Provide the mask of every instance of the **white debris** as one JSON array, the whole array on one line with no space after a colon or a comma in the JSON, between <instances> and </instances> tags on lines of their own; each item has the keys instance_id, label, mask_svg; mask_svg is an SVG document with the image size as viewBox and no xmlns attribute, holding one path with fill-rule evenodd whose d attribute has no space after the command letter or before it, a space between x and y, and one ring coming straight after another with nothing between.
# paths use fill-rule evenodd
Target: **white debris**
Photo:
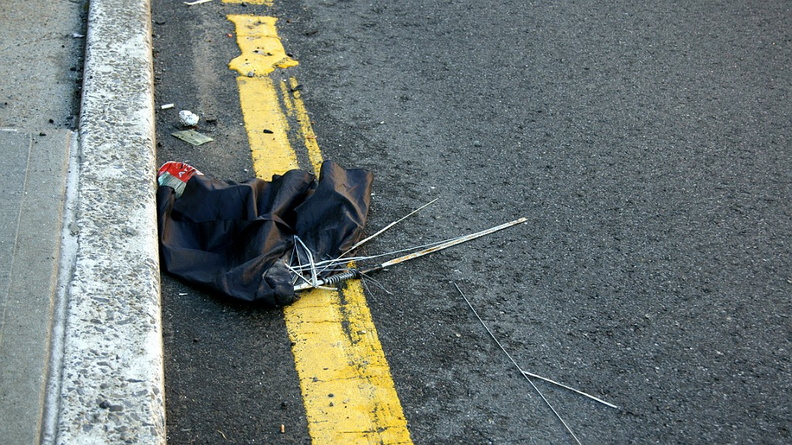
<instances>
[{"instance_id":1,"label":"white debris","mask_svg":"<svg viewBox=\"0 0 792 445\"><path fill-rule=\"evenodd\" d=\"M185 126L190 127L196 126L199 120L199 116L195 114L188 110L181 110L179 113L179 117L181 124Z\"/></svg>"}]
</instances>

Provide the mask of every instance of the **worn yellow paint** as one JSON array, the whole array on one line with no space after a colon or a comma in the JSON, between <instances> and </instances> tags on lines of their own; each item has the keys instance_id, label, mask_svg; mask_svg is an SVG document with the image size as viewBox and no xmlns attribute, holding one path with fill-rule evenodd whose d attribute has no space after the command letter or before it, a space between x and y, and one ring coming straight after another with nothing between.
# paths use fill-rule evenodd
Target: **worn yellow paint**
<instances>
[{"instance_id":1,"label":"worn yellow paint","mask_svg":"<svg viewBox=\"0 0 792 445\"><path fill-rule=\"evenodd\" d=\"M412 444L411 439L390 371L359 281L351 281L343 291L311 290L292 305L284 309L287 328L292 342L296 368L299 374L310 434L314 444Z\"/></svg>"},{"instance_id":2,"label":"worn yellow paint","mask_svg":"<svg viewBox=\"0 0 792 445\"><path fill-rule=\"evenodd\" d=\"M286 111L289 116L294 116L294 105L292 99L290 87L286 80L280 80L280 86L281 96L283 100L283 105Z\"/></svg>"},{"instance_id":3,"label":"worn yellow paint","mask_svg":"<svg viewBox=\"0 0 792 445\"><path fill-rule=\"evenodd\" d=\"M252 154L252 158L256 174L263 179L270 180L273 174L281 174L285 171L299 167L297 157L289 141L289 127L288 122L281 109L277 92L270 77L258 78L238 77L237 81L240 97L240 102L246 130Z\"/></svg>"},{"instance_id":4,"label":"worn yellow paint","mask_svg":"<svg viewBox=\"0 0 792 445\"><path fill-rule=\"evenodd\" d=\"M297 88L299 84L296 78L292 77L289 80L293 97L294 114L298 122L300 130L305 146L307 150L309 159L315 171L318 172L323 159L316 135L313 130L310 118L301 96L299 89Z\"/></svg>"},{"instance_id":5,"label":"worn yellow paint","mask_svg":"<svg viewBox=\"0 0 792 445\"><path fill-rule=\"evenodd\" d=\"M268 75L277 68L286 68L295 66L299 63L287 55L278 36L275 24L277 19L273 17L264 17L249 15L230 15L226 17L235 24L237 42L242 54L229 62L229 68L236 71L245 76L251 77Z\"/></svg>"},{"instance_id":6,"label":"worn yellow paint","mask_svg":"<svg viewBox=\"0 0 792 445\"><path fill-rule=\"evenodd\" d=\"M272 17L261 17L250 15L230 15L226 17L235 25L237 40L241 53L229 63L229 68L242 74L237 79L244 122L252 152L254 167L264 179L270 179L273 174L279 174L290 169L299 167L297 157L289 141L289 124L282 111L277 90L269 74L278 68L284 68L297 65L297 62L286 55L275 26L277 19Z\"/></svg>"},{"instance_id":7,"label":"worn yellow paint","mask_svg":"<svg viewBox=\"0 0 792 445\"><path fill-rule=\"evenodd\" d=\"M304 292L299 300L284 309L287 331L294 346L292 350L299 379L311 438L314 445L335 444L412 444L407 424L360 282L353 279L340 291L316 290ZM255 45L244 46L240 43L243 54L228 66L243 74L238 80L240 100L257 176L266 179L298 166L297 156L290 142L290 121L298 121L299 143L305 147L313 171L318 171L322 155L304 103L299 93L297 80L293 77L277 86L264 73L296 64L279 65L282 59L274 57L251 64L252 57L244 57ZM277 38L273 18L228 16L237 26L238 41L245 41L239 28L261 23L271 23L272 29L267 31L269 37ZM282 48L282 44L268 41L268 46Z\"/></svg>"}]
</instances>

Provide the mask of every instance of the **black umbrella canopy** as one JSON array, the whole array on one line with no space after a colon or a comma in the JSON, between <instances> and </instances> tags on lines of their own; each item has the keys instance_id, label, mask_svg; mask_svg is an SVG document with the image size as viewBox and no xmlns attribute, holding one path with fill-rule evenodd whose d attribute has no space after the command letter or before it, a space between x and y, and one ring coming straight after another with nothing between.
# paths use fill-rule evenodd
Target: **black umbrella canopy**
<instances>
[{"instance_id":1,"label":"black umbrella canopy","mask_svg":"<svg viewBox=\"0 0 792 445\"><path fill-rule=\"evenodd\" d=\"M315 261L336 258L362 238L369 207L373 176L368 170L346 169L331 161L325 161L321 168L319 178L306 171L292 170L267 182L256 178L241 182L219 180L200 174L187 174L183 193L178 197L172 181L162 181L164 167L160 171L160 186L157 194L160 246L163 266L167 272L192 284L209 289L233 300L254 303L272 307L287 305L294 301L294 278L287 265L292 259L296 235Z\"/></svg>"}]
</instances>

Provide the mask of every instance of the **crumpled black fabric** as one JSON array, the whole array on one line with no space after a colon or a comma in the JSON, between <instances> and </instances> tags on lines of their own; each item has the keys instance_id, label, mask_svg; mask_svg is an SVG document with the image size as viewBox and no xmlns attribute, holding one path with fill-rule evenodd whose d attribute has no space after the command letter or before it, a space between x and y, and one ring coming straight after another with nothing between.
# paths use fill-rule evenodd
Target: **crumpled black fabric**
<instances>
[{"instance_id":1,"label":"crumpled black fabric","mask_svg":"<svg viewBox=\"0 0 792 445\"><path fill-rule=\"evenodd\" d=\"M321 167L319 180L313 174L300 170L292 170L269 181L253 179L244 182L224 181L197 174L188 181L182 197L176 199L172 187L159 187L157 194L159 235L162 264L167 272L190 283L209 289L233 300L277 307L291 304L295 298L291 274L284 262L291 253L295 234L304 242L316 260L335 258L361 239L369 208L373 176L368 170L346 169L331 161L325 161Z\"/></svg>"}]
</instances>

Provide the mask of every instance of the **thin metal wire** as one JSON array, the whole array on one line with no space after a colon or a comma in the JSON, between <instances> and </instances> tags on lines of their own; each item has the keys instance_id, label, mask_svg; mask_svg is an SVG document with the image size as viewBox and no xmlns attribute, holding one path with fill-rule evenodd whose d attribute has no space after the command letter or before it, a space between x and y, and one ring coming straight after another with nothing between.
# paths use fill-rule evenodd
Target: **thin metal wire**
<instances>
[{"instance_id":1,"label":"thin metal wire","mask_svg":"<svg viewBox=\"0 0 792 445\"><path fill-rule=\"evenodd\" d=\"M521 375L528 381L535 391L563 425L578 445L582 445L579 439L560 415L548 400L533 382L530 377L526 374L512 357L506 350L490 330L462 291L456 283L452 284L463 298L476 317L490 336L509 359L515 367L519 370Z\"/></svg>"},{"instance_id":2,"label":"thin metal wire","mask_svg":"<svg viewBox=\"0 0 792 445\"><path fill-rule=\"evenodd\" d=\"M297 250L297 243L294 243L292 247L292 251L288 262L285 262L287 268L289 268L293 275L292 283L293 287L300 279L304 279L301 272L297 272L291 263L297 261L297 269L303 268L302 267L300 256Z\"/></svg>"},{"instance_id":3,"label":"thin metal wire","mask_svg":"<svg viewBox=\"0 0 792 445\"><path fill-rule=\"evenodd\" d=\"M303 271L309 271L313 268L323 267L319 272L320 274L327 269L327 267L342 263L355 262L364 262L373 260L384 257L394 256L405 253L420 250L429 249L437 246L454 243L460 240L466 239L470 239L471 234L469 234L433 242L374 255L364 256L359 256L343 258L339 257L334 259L329 259L315 262L311 264L294 266L296 270ZM346 270L349 268L343 268L340 270Z\"/></svg>"},{"instance_id":4,"label":"thin metal wire","mask_svg":"<svg viewBox=\"0 0 792 445\"><path fill-rule=\"evenodd\" d=\"M436 198L431 201L412 211L406 215L399 219L387 225L372 235L360 241L351 247L346 251L339 256L339 258L345 257L347 253L351 252L360 246L373 239L402 221L437 201L440 198Z\"/></svg>"},{"instance_id":5,"label":"thin metal wire","mask_svg":"<svg viewBox=\"0 0 792 445\"><path fill-rule=\"evenodd\" d=\"M358 257L358 259L352 258L345 258L347 254L351 252L367 242L373 239L402 221L428 206L432 204L440 198L437 198L412 211L398 220L392 222L372 235L358 242L334 259L326 260L318 262L312 263L310 267L311 269L300 267L301 270L311 270L313 276L322 276L329 272L338 271L338 269L329 269L334 265L342 261L346 262L363 260L377 258L375 257ZM319 266L324 266L327 265L317 272L316 269ZM349 270L349 268L345 268L344 270ZM315 280L313 284L317 284Z\"/></svg>"},{"instance_id":6,"label":"thin metal wire","mask_svg":"<svg viewBox=\"0 0 792 445\"><path fill-rule=\"evenodd\" d=\"M301 281L310 285L312 285L308 277L305 276L301 273L300 273L291 266L287 264L286 263L286 267L292 272L294 276L293 281L293 285L297 285L295 284L299 281Z\"/></svg>"},{"instance_id":7,"label":"thin metal wire","mask_svg":"<svg viewBox=\"0 0 792 445\"><path fill-rule=\"evenodd\" d=\"M614 409L619 409L618 406L605 401L594 396L564 384L541 376L527 371L521 371L525 374L531 377L539 379L551 384L555 385L560 387L591 399L597 402L607 406Z\"/></svg>"},{"instance_id":8,"label":"thin metal wire","mask_svg":"<svg viewBox=\"0 0 792 445\"><path fill-rule=\"evenodd\" d=\"M347 264L350 262L360 263L369 261L383 257L391 257L402 253L415 251L445 244L465 237L463 236L458 237L426 244L370 256L358 256L354 257L330 259L303 265L300 261L299 248L298 243L295 242L294 251L292 258L296 258L299 264L290 266L290 270L297 275L302 275L306 272L311 272L312 277L314 275L318 276L330 272L338 272L342 273L351 270L347 266L333 267L342 264ZM310 283L312 281L302 277L303 281Z\"/></svg>"},{"instance_id":9,"label":"thin metal wire","mask_svg":"<svg viewBox=\"0 0 792 445\"><path fill-rule=\"evenodd\" d=\"M294 236L295 242L295 246L298 242L304 250L308 261L310 266L311 276L311 281L314 286L318 286L318 280L316 268L313 257L312 253L298 236Z\"/></svg>"},{"instance_id":10,"label":"thin metal wire","mask_svg":"<svg viewBox=\"0 0 792 445\"><path fill-rule=\"evenodd\" d=\"M314 263L315 267L336 265L341 263L356 262L365 262L384 257L395 256L404 253L433 247L455 241L466 236L461 236L457 237L416 246L369 256L360 256L344 258L338 258L319 261ZM296 268L297 270L308 271L313 266L309 265L302 265Z\"/></svg>"},{"instance_id":11,"label":"thin metal wire","mask_svg":"<svg viewBox=\"0 0 792 445\"><path fill-rule=\"evenodd\" d=\"M319 261L313 263L313 265L306 265L297 267L298 270L307 271L312 267L317 267L342 263L353 262L365 262L384 257L395 256L399 254L420 250L423 250L442 245L455 243L461 240L470 240L472 235L477 235L481 236L479 231L479 233L463 235L429 243L374 255L343 258L339 257L338 258ZM500 225L495 229L503 228ZM323 269L318 272L320 273L326 269ZM494 229L488 229L486 232Z\"/></svg>"},{"instance_id":12,"label":"thin metal wire","mask_svg":"<svg viewBox=\"0 0 792 445\"><path fill-rule=\"evenodd\" d=\"M393 258L381 264L366 268L359 268L366 272L371 272L375 270L380 270L406 261L424 256L490 234L525 222L528 218L522 217L522 218L477 232L454 238L436 243L432 243L430 247L395 258ZM307 252L309 259L312 276L311 284L315 287L324 283L333 276L317 280L317 276L323 273L324 269L330 268L333 263L329 264L321 271L317 273L315 264L309 252ZM308 289L312 285L303 284L295 286L296 291ZM294 240L301 242L297 236ZM416 247L408 250L416 250ZM342 260L336 259L336 263Z\"/></svg>"},{"instance_id":13,"label":"thin metal wire","mask_svg":"<svg viewBox=\"0 0 792 445\"><path fill-rule=\"evenodd\" d=\"M388 290L380 281L374 278L369 274L368 274L361 272L360 275L364 284L369 281L374 284L378 287L388 295L393 295L393 293Z\"/></svg>"}]
</instances>

